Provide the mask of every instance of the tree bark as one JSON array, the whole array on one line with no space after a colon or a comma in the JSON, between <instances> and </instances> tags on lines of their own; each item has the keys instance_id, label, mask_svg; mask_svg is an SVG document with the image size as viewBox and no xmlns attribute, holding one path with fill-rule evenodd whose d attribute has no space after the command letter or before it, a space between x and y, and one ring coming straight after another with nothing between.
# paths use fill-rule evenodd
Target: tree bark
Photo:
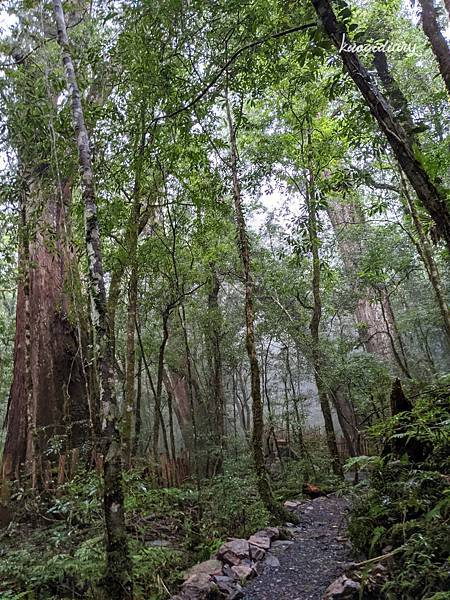
<instances>
[{"instance_id":1,"label":"tree bark","mask_svg":"<svg viewBox=\"0 0 450 600\"><path fill-rule=\"evenodd\" d=\"M80 168L82 196L84 202L85 236L88 264L88 284L91 301L92 321L94 329L94 347L100 385L100 400L102 408L102 431L104 450L104 507L107 539L106 544L107 568L105 583L110 599L117 600L132 597L131 564L128 551L126 534L122 482L121 445L117 419L117 403L115 395L113 376L113 361L109 325L107 315L107 300L103 270L92 161L88 134L85 123L80 93L70 52L63 9L61 0L53 0L54 11L57 28L57 36L72 102L72 112L75 128Z\"/></svg>"},{"instance_id":2,"label":"tree bark","mask_svg":"<svg viewBox=\"0 0 450 600\"><path fill-rule=\"evenodd\" d=\"M130 272L127 317L127 350L126 373L126 390L124 406L123 442L124 450L124 462L127 468L131 468L133 428L133 419L135 404L135 332L137 319L139 270L137 250L138 252L139 226L141 214L141 183L145 146L145 128L146 101L142 101L140 112L140 134L138 142L137 162L135 170L134 185L132 200L131 213L128 225L128 253L130 268Z\"/></svg>"},{"instance_id":3,"label":"tree bark","mask_svg":"<svg viewBox=\"0 0 450 600\"><path fill-rule=\"evenodd\" d=\"M170 315L171 308L166 308L162 316L162 325L163 333L158 355L158 367L155 398L155 414L153 428L153 451L154 459L158 461L159 453L159 433L160 425L165 426L161 421L161 403L164 369L164 360L165 350L169 335L168 326L168 322Z\"/></svg>"},{"instance_id":4,"label":"tree bark","mask_svg":"<svg viewBox=\"0 0 450 600\"><path fill-rule=\"evenodd\" d=\"M137 315L138 281L138 269L136 253L137 237L129 251L133 253L131 261L131 271L129 283L128 305L127 312L127 348L126 371L122 437L123 449L123 460L126 468L131 468L132 453L133 423L133 416L135 413L135 358L136 354L135 349L135 327Z\"/></svg>"},{"instance_id":5,"label":"tree bark","mask_svg":"<svg viewBox=\"0 0 450 600\"><path fill-rule=\"evenodd\" d=\"M213 431L213 453L216 457L213 461L213 473L217 473L221 467L223 459L224 431L224 407L225 401L223 385L222 368L221 337L221 314L218 299L220 288L220 281L214 266L215 265L211 265L211 286L208 298L208 329L206 333L208 341L209 353L208 361L209 363L209 413Z\"/></svg>"},{"instance_id":6,"label":"tree bark","mask_svg":"<svg viewBox=\"0 0 450 600\"><path fill-rule=\"evenodd\" d=\"M358 294L355 315L358 328L359 339L366 351L377 356L388 363L395 360L387 331L379 304L370 300L370 290L357 281L355 287ZM352 202L346 203L336 200L330 200L327 205L327 213L331 222L347 277L350 281L354 281L357 277L359 258L363 252L363 248L361 242L351 235L347 235L352 224L358 223L363 219L363 215L358 210L356 205Z\"/></svg>"},{"instance_id":7,"label":"tree bark","mask_svg":"<svg viewBox=\"0 0 450 600\"><path fill-rule=\"evenodd\" d=\"M137 372L137 380L136 401L135 418L135 422L133 448L133 454L136 455L139 453L140 447L140 439L142 423L142 418L141 414L142 406L142 357L139 353Z\"/></svg>"},{"instance_id":8,"label":"tree bark","mask_svg":"<svg viewBox=\"0 0 450 600\"><path fill-rule=\"evenodd\" d=\"M450 249L450 212L446 192L438 190L431 180L420 161L415 155L412 145L405 130L395 118L391 106L380 92L356 53L343 50L340 55L348 72L363 96L370 110L386 137L400 165L423 205L435 223L437 231ZM349 39L345 26L337 20L329 0L311 0L326 32L339 51L343 43Z\"/></svg>"},{"instance_id":9,"label":"tree bark","mask_svg":"<svg viewBox=\"0 0 450 600\"><path fill-rule=\"evenodd\" d=\"M22 196L22 232L19 253L19 278L17 298L13 379L10 392L6 422L6 437L3 455L3 478L8 479L20 477L20 465L27 462L34 487L40 486L38 468L43 454L48 452L51 440L57 435L62 445L61 451L80 446L89 436L89 422L85 375L80 356L77 329L69 317L72 303L66 289L72 285L68 277L74 259L65 231L66 214L71 198L71 183L67 180L60 194L48 193L49 182L29 174L23 177L29 182ZM57 460L57 443L50 456Z\"/></svg>"},{"instance_id":10,"label":"tree bark","mask_svg":"<svg viewBox=\"0 0 450 600\"><path fill-rule=\"evenodd\" d=\"M263 405L261 391L260 370L257 355L254 331L254 308L253 304L254 286L251 266L250 251L242 203L241 192L238 174L238 159L236 135L228 94L226 100L226 113L228 125L234 205L237 234L239 242L239 250L244 273L245 289L246 344L246 348L250 365L253 426L252 438L253 456L257 478L258 490L262 501L270 513L277 517L284 518L284 510L275 502L265 466L263 447L264 424Z\"/></svg>"},{"instance_id":11,"label":"tree bark","mask_svg":"<svg viewBox=\"0 0 450 600\"><path fill-rule=\"evenodd\" d=\"M429 41L432 50L437 60L440 73L444 81L448 93L450 94L450 50L446 40L441 31L439 24L435 6L433 0L418 0L421 7L421 19L423 30Z\"/></svg>"},{"instance_id":12,"label":"tree bark","mask_svg":"<svg viewBox=\"0 0 450 600\"><path fill-rule=\"evenodd\" d=\"M319 331L322 312L322 305L320 287L320 267L319 244L316 208L314 180L311 167L309 170L309 181L307 177L306 199L308 214L308 226L310 243L312 255L312 275L313 309L310 325L310 331L312 339L312 360L318 395L325 426L327 444L331 459L334 473L339 476L343 474L337 446L329 399L323 380L323 368L320 347L320 335Z\"/></svg>"}]
</instances>

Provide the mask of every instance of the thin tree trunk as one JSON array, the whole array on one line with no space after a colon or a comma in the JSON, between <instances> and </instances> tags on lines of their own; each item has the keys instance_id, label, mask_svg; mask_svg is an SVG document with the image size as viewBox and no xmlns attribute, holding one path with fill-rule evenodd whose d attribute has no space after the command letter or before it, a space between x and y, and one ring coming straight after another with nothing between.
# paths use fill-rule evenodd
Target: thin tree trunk
<instances>
[{"instance_id":1,"label":"thin tree trunk","mask_svg":"<svg viewBox=\"0 0 450 600\"><path fill-rule=\"evenodd\" d=\"M303 432L303 424L298 405L299 405L300 399L298 396L295 386L294 380L290 363L289 347L286 345L286 367L289 378L290 385L292 393L292 399L296 416L297 426L297 439L300 452L302 456L306 454Z\"/></svg>"},{"instance_id":2,"label":"thin tree trunk","mask_svg":"<svg viewBox=\"0 0 450 600\"><path fill-rule=\"evenodd\" d=\"M437 231L450 249L450 212L444 192L439 191L432 182L419 159L415 155L412 145L405 130L395 118L391 106L380 92L356 53L343 50L340 55L348 72L363 96L369 108L385 135L400 165L423 205L435 223ZM342 47L343 42L349 39L344 25L337 21L329 0L311 0L326 32L338 50Z\"/></svg>"},{"instance_id":3,"label":"thin tree trunk","mask_svg":"<svg viewBox=\"0 0 450 600\"><path fill-rule=\"evenodd\" d=\"M253 455L257 479L258 489L261 499L269 512L280 518L284 517L284 510L275 502L265 466L263 447L264 424L263 405L261 391L260 370L257 357L254 330L254 315L253 298L254 288L251 264L249 244L244 216L238 172L238 159L236 135L229 101L227 93L226 102L226 110L229 135L233 189L236 225L239 244L239 250L244 272L245 288L246 343L247 352L250 364L253 425L252 439Z\"/></svg>"},{"instance_id":4,"label":"thin tree trunk","mask_svg":"<svg viewBox=\"0 0 450 600\"><path fill-rule=\"evenodd\" d=\"M167 399L169 419L169 433L171 452L172 459L175 460L176 458L176 449L174 429L173 412L173 400L171 391L167 389Z\"/></svg>"},{"instance_id":5,"label":"thin tree trunk","mask_svg":"<svg viewBox=\"0 0 450 600\"><path fill-rule=\"evenodd\" d=\"M155 397L155 415L153 427L153 455L155 460L158 460L159 454L159 436L160 424L164 429L164 425L162 422L162 413L161 404L164 368L164 360L165 350L169 335L168 326L168 322L170 315L170 309L167 307L162 316L163 335L159 349L158 358L158 367Z\"/></svg>"},{"instance_id":6,"label":"thin tree trunk","mask_svg":"<svg viewBox=\"0 0 450 600\"><path fill-rule=\"evenodd\" d=\"M157 384L157 388L155 388L149 365L146 356L137 320L135 323L139 346L148 381L150 385L155 402L154 419L154 435L156 431L157 441L153 437L152 441L154 460L158 461L159 457L159 427L161 427L163 437L164 449L167 455L169 454L169 449L165 425L162 413L161 402L162 389L158 392L158 382ZM162 352L162 364L164 364L164 354L165 342Z\"/></svg>"},{"instance_id":7,"label":"thin tree trunk","mask_svg":"<svg viewBox=\"0 0 450 600\"><path fill-rule=\"evenodd\" d=\"M208 298L208 315L209 319L207 336L209 340L210 352L209 350L210 392L210 405L209 410L211 422L213 423L213 438L214 446L213 453L218 456L214 462L214 474L220 469L223 461L224 433L224 395L222 371L221 334L221 314L218 299L220 288L220 281L214 265L210 265L211 273L211 286Z\"/></svg>"},{"instance_id":8,"label":"thin tree trunk","mask_svg":"<svg viewBox=\"0 0 450 600\"><path fill-rule=\"evenodd\" d=\"M322 307L320 287L320 264L318 230L315 200L315 188L312 170L309 167L309 181L307 180L306 200L308 213L308 225L312 256L312 271L313 311L310 323L310 329L312 340L312 359L315 379L322 413L324 420L327 444L332 462L333 472L341 477L343 474L337 446L330 404L323 379L323 368L320 347L320 336L319 331L322 312Z\"/></svg>"},{"instance_id":9,"label":"thin tree trunk","mask_svg":"<svg viewBox=\"0 0 450 600\"><path fill-rule=\"evenodd\" d=\"M109 596L113 600L132 598L131 564L129 556L126 536L122 480L121 447L117 418L117 406L113 378L113 360L110 343L111 339L107 315L107 302L102 260L91 154L88 133L86 128L80 94L69 48L69 43L61 0L53 0L54 11L61 54L72 101L72 113L75 126L81 176L82 197L84 202L85 234L89 273L88 284L91 301L92 321L94 328L94 346L100 384L100 400L102 408L102 431L104 447L104 507L107 539L106 544L107 570L105 580Z\"/></svg>"},{"instance_id":10,"label":"thin tree trunk","mask_svg":"<svg viewBox=\"0 0 450 600\"><path fill-rule=\"evenodd\" d=\"M136 260L136 255L131 260L131 271L129 285L129 292L127 314L127 348L126 371L122 437L123 449L123 460L126 468L131 468L132 450L132 432L133 418L135 407L135 326L137 311L138 283L138 268Z\"/></svg>"},{"instance_id":11,"label":"thin tree trunk","mask_svg":"<svg viewBox=\"0 0 450 600\"><path fill-rule=\"evenodd\" d=\"M124 406L124 420L122 438L124 449L124 463L130 469L132 460L133 419L135 404L135 325L137 320L139 267L137 253L138 249L139 229L141 214L141 182L144 159L146 125L145 120L147 103L145 99L140 106L139 127L140 134L137 144L138 145L133 191L131 213L128 225L128 255L130 267L130 273L127 315L127 350L126 373L126 390Z\"/></svg>"},{"instance_id":12,"label":"thin tree trunk","mask_svg":"<svg viewBox=\"0 0 450 600\"><path fill-rule=\"evenodd\" d=\"M142 403L142 358L141 354L139 354L137 370L137 383L136 398L135 421L135 426L133 448L133 454L136 455L139 453L140 443L140 438L142 423L141 409Z\"/></svg>"},{"instance_id":13,"label":"thin tree trunk","mask_svg":"<svg viewBox=\"0 0 450 600\"><path fill-rule=\"evenodd\" d=\"M439 70L449 94L450 94L450 50L446 40L440 28L433 0L418 0L421 7L421 19L424 32L428 39L439 66Z\"/></svg>"}]
</instances>

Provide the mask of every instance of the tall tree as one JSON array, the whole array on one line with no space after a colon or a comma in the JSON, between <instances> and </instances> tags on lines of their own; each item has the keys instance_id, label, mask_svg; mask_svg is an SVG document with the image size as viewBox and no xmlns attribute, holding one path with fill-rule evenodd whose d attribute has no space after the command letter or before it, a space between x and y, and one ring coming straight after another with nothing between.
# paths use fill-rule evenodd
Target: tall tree
<instances>
[{"instance_id":1,"label":"tall tree","mask_svg":"<svg viewBox=\"0 0 450 600\"><path fill-rule=\"evenodd\" d=\"M437 12L434 0L418 0L421 8L421 19L423 30L429 41L432 50L437 60L439 66L439 70L447 89L447 91L450 95L450 48L440 28Z\"/></svg>"},{"instance_id":2,"label":"tall tree","mask_svg":"<svg viewBox=\"0 0 450 600\"><path fill-rule=\"evenodd\" d=\"M88 438L90 427L86 370L83 308L79 301L77 264L71 241L69 214L72 196L72 180L61 164L61 155L56 143L56 127L53 116L56 92L50 84L48 73L48 56L44 51L33 59L26 57L25 50L16 46L13 52L15 63L10 66L14 73L11 90L2 93L11 142L18 156L18 182L22 218L20 227L19 270L16 310L16 326L13 375L8 404L2 472L6 479L19 477L22 464L26 463L34 485L42 485L42 469L44 457L53 459L72 448L81 446ZM27 45L26 26L18 39L19 43Z\"/></svg>"},{"instance_id":3,"label":"tall tree","mask_svg":"<svg viewBox=\"0 0 450 600\"><path fill-rule=\"evenodd\" d=\"M261 392L261 382L260 371L255 340L254 325L254 286L251 265L250 249L242 203L241 191L238 172L238 156L235 124L233 118L227 90L226 103L226 113L228 128L230 148L230 164L232 176L232 189L234 202L236 225L240 253L244 274L245 299L246 337L246 348L250 364L252 409L253 423L252 440L253 456L257 477L258 489L261 499L269 511L276 516L283 517L284 510L275 502L265 466L263 446L264 423L263 404Z\"/></svg>"},{"instance_id":4,"label":"tall tree","mask_svg":"<svg viewBox=\"0 0 450 600\"><path fill-rule=\"evenodd\" d=\"M88 280L94 335L95 356L100 386L100 398L102 413L102 437L104 456L104 505L107 540L106 548L107 562L107 570L105 579L109 596L114 600L132 598L131 565L127 545L123 499L120 433L118 427L117 402L115 394L113 376L113 362L110 332L107 311L107 300L103 268L93 171L89 137L85 122L83 109L67 34L65 18L61 0L53 0L53 4L59 44L71 99L80 169L82 195L84 203L85 233L86 248L88 260Z\"/></svg>"},{"instance_id":5,"label":"tall tree","mask_svg":"<svg viewBox=\"0 0 450 600\"><path fill-rule=\"evenodd\" d=\"M321 264L319 250L320 245L317 217L317 208L316 187L312 162L311 131L307 130L307 175L305 179L306 191L305 196L308 214L308 226L309 240L312 256L312 279L313 307L310 323L310 330L312 341L312 360L316 384L322 413L325 425L327 444L332 462L333 470L336 475L342 476L342 468L338 451L329 398L324 382L324 368L320 343L320 324L322 316L321 281Z\"/></svg>"},{"instance_id":6,"label":"tall tree","mask_svg":"<svg viewBox=\"0 0 450 600\"><path fill-rule=\"evenodd\" d=\"M344 48L341 53L341 57L349 75L353 80L363 96L370 110L386 137L401 167L423 205L435 223L436 229L445 242L450 251L450 211L446 192L438 189L431 179L415 152L405 130L395 117L391 106L381 93L356 53ZM329 0L312 0L313 5L320 19L327 34L339 51L344 41L349 39L348 32L344 24L337 19Z\"/></svg>"}]
</instances>

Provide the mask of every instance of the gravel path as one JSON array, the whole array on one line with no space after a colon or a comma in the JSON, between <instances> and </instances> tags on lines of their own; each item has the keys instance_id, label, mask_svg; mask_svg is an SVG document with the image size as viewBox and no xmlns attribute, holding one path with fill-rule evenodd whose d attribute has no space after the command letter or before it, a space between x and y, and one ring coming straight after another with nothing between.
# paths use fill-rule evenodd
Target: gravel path
<instances>
[{"instance_id":1,"label":"gravel path","mask_svg":"<svg viewBox=\"0 0 450 600\"><path fill-rule=\"evenodd\" d=\"M245 600L320 600L329 584L343 573L345 567L350 561L350 548L346 537L348 503L345 499L332 496L326 496L303 503L297 511L301 523L293 529L294 537L292 543L278 542L272 550L262 573L245 588Z\"/></svg>"}]
</instances>

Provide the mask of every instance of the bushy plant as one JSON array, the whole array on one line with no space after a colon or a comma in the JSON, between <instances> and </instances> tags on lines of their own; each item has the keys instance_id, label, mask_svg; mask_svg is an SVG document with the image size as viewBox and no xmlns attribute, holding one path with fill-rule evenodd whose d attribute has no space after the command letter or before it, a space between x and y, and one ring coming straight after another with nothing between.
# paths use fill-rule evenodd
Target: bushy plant
<instances>
[{"instance_id":1,"label":"bushy plant","mask_svg":"<svg viewBox=\"0 0 450 600\"><path fill-rule=\"evenodd\" d=\"M386 450L384 456L371 461L371 484L365 495L360 492L355 499L350 527L350 536L356 549L370 556L380 555L385 547L391 547L393 564L390 579L383 589L384 597L390 599L431 598L448 589L450 585L448 555L448 541L450 537L450 479L449 475L450 437L450 397L448 384L445 380L441 385L426 389L416 401L412 410L397 415L373 428L372 434L384 438Z\"/></svg>"}]
</instances>

